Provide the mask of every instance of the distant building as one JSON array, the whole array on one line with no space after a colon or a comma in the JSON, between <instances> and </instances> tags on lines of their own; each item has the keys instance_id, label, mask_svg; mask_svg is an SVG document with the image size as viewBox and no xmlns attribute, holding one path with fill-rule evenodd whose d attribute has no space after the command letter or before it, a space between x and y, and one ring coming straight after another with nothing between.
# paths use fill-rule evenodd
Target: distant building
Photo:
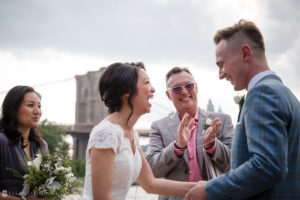
<instances>
[{"instance_id":1,"label":"distant building","mask_svg":"<svg viewBox=\"0 0 300 200\"><path fill-rule=\"evenodd\" d=\"M207 107L207 111L214 112L214 107L210 98L208 101Z\"/></svg>"},{"instance_id":2,"label":"distant building","mask_svg":"<svg viewBox=\"0 0 300 200\"><path fill-rule=\"evenodd\" d=\"M220 105L219 106L218 112L220 113L224 113L223 112Z\"/></svg>"},{"instance_id":3,"label":"distant building","mask_svg":"<svg viewBox=\"0 0 300 200\"><path fill-rule=\"evenodd\" d=\"M101 68L100 70L87 72L87 74L75 76L76 80L76 98L75 121L75 125L70 129L66 132L73 137L73 159L84 159L90 132L91 132L92 128L108 115L107 108L101 100L100 95L98 89L98 81L100 76L105 68Z\"/></svg>"}]
</instances>

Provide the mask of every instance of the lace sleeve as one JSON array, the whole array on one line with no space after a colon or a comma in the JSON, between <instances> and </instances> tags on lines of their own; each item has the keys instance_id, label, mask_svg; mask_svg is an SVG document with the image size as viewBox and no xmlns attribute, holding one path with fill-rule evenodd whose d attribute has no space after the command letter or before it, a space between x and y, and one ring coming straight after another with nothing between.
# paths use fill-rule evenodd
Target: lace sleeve
<instances>
[{"instance_id":1,"label":"lace sleeve","mask_svg":"<svg viewBox=\"0 0 300 200\"><path fill-rule=\"evenodd\" d=\"M101 126L99 127L95 127L91 133L87 150L89 150L92 148L104 149L108 149L112 148L115 154L116 153L117 153L118 146L120 142L120 139L119 134L116 130L111 127L105 127Z\"/></svg>"}]
</instances>

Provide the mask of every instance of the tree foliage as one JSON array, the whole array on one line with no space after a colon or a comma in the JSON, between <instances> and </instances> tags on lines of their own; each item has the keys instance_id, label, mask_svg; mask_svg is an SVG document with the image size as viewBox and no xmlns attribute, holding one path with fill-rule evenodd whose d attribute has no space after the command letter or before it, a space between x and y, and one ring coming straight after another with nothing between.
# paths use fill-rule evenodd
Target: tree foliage
<instances>
[{"instance_id":1,"label":"tree foliage","mask_svg":"<svg viewBox=\"0 0 300 200\"><path fill-rule=\"evenodd\" d=\"M60 153L64 156L68 156L69 145L64 139L64 138L66 135L66 134L65 130L61 127L50 122L46 120L43 120L40 125L41 133L42 131L43 138L48 144L48 149L51 153L58 152Z\"/></svg>"},{"instance_id":2,"label":"tree foliage","mask_svg":"<svg viewBox=\"0 0 300 200\"><path fill-rule=\"evenodd\" d=\"M75 176L78 177L84 177L85 175L85 167L86 161L84 160L71 160L72 171Z\"/></svg>"}]
</instances>

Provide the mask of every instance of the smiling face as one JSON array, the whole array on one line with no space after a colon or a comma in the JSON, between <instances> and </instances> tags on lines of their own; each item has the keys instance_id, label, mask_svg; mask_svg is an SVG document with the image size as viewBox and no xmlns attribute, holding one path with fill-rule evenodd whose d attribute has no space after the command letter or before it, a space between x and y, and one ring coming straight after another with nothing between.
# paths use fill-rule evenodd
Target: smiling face
<instances>
[{"instance_id":1,"label":"smiling face","mask_svg":"<svg viewBox=\"0 0 300 200\"><path fill-rule=\"evenodd\" d=\"M187 113L193 114L196 112L197 108L197 96L198 90L196 82L193 89L189 90L188 91L186 87L182 87L182 88L181 92L177 94L173 92L171 91L173 90L167 90L166 93L168 97L173 103L180 117L182 117L186 111ZM167 81L167 88L173 88L177 86L184 86L188 84L189 83L195 83L194 79L192 75L184 71L177 73L171 75Z\"/></svg>"},{"instance_id":2,"label":"smiling face","mask_svg":"<svg viewBox=\"0 0 300 200\"><path fill-rule=\"evenodd\" d=\"M149 78L145 71L143 69L139 69L138 72L137 91L136 95L132 98L132 103L134 106L134 111L137 113L141 115L145 113L149 113L152 105L149 102L149 100L153 98L155 90L152 86Z\"/></svg>"},{"instance_id":3,"label":"smiling face","mask_svg":"<svg viewBox=\"0 0 300 200\"><path fill-rule=\"evenodd\" d=\"M237 91L248 88L247 87L247 68L244 64L242 58L243 56L240 50L229 50L229 48L226 40L222 39L217 45L216 48L216 63L219 68L219 78L221 79L225 78L228 81L234 86L234 90Z\"/></svg>"},{"instance_id":4,"label":"smiling face","mask_svg":"<svg viewBox=\"0 0 300 200\"><path fill-rule=\"evenodd\" d=\"M30 92L26 93L23 100L20 105L17 115L17 119L18 123L17 126L18 130L22 132L22 130L27 130L29 129L37 126L39 121L42 114L41 108L41 104L39 96L34 92Z\"/></svg>"}]
</instances>

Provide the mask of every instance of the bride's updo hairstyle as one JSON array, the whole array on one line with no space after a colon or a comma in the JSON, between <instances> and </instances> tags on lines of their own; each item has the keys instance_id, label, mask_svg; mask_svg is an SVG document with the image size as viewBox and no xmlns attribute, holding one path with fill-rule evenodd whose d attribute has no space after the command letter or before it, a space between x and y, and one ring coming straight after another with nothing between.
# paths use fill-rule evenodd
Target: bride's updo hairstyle
<instances>
[{"instance_id":1,"label":"bride's updo hairstyle","mask_svg":"<svg viewBox=\"0 0 300 200\"><path fill-rule=\"evenodd\" d=\"M127 119L127 123L130 118L133 112L133 107L131 102L132 98L136 93L136 89L138 78L138 69L145 69L144 64L140 62L136 63L122 63L118 62L112 64L107 67L100 77L98 84L100 95L102 100L108 108L109 113L117 112L121 109L122 103L121 97L125 94L129 94L128 100L128 104L131 108L131 112Z\"/></svg>"}]
</instances>

